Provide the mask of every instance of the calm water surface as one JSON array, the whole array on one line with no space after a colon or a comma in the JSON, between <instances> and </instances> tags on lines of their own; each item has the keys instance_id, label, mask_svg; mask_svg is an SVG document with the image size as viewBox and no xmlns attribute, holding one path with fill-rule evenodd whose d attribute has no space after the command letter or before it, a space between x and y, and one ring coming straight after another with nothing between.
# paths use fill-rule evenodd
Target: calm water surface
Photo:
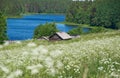
<instances>
[{"instance_id":1,"label":"calm water surface","mask_svg":"<svg viewBox=\"0 0 120 78\"><path fill-rule=\"evenodd\" d=\"M27 15L22 17L24 18L8 18L7 21L7 33L9 40L23 40L32 39L34 31L37 26L41 24L56 22L64 22L65 20L65 16L63 15L54 15L44 14L41 14L37 15ZM60 24L56 23L56 26L58 30L62 31L67 32L74 28L77 28L74 26L69 26L64 24Z\"/></svg>"}]
</instances>

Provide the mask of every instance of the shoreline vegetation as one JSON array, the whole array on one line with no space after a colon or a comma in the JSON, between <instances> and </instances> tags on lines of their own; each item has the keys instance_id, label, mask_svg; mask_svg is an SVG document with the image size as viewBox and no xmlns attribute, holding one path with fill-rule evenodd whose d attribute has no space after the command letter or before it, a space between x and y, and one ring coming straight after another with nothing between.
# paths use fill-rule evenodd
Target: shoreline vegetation
<instances>
[{"instance_id":1,"label":"shoreline vegetation","mask_svg":"<svg viewBox=\"0 0 120 78\"><path fill-rule=\"evenodd\" d=\"M69 31L68 34L70 34L72 36L84 34L85 36L85 34L96 33L103 32L112 31L112 29L105 28L101 26L91 26L88 24L81 24L70 22L65 21L63 22L55 22L53 23L64 24L68 26L77 26L77 27ZM30 13L28 14L22 14L22 16L21 17L17 16L13 17L14 18L20 18L26 15L34 15L39 14L37 15L42 14L49 14L47 13ZM85 31L84 33L84 29L86 29ZM47 25L47 24L48 23L44 24ZM36 29L38 30L40 29L37 29L38 27ZM48 28L49 30L49 25ZM38 33L37 31L36 33ZM52 13L52 15L53 15L53 14ZM60 13L60 15L61 15L61 14ZM34 33L35 33L35 32L34 31ZM45 33L45 32L44 31L44 33ZM35 37L35 34L34 35Z\"/></svg>"},{"instance_id":2,"label":"shoreline vegetation","mask_svg":"<svg viewBox=\"0 0 120 78\"><path fill-rule=\"evenodd\" d=\"M37 15L41 14L45 14L54 15L52 14L57 15L66 15L63 13L22 13L24 14L14 15L7 15L6 18L21 18L26 15L33 15L36 14L34 15L39 14Z\"/></svg>"},{"instance_id":3,"label":"shoreline vegetation","mask_svg":"<svg viewBox=\"0 0 120 78\"><path fill-rule=\"evenodd\" d=\"M65 41L67 40L59 41L51 41L43 40L35 39L25 40L21 40L23 41L19 40L15 41L15 42L15 43L11 43L11 47L10 45L11 49L13 48L16 48L15 45L21 47L24 47L22 46L30 42L34 42L39 45L40 44L41 45L45 45L58 44L65 44L79 41L84 41L91 40L95 38L100 38L98 39L110 37L117 35L115 36L120 36L119 33L120 35L120 30L113 30L111 31L103 32L95 33L85 34L87 35L82 34L81 33L80 38L76 38L69 40ZM16 42L19 42L19 41L23 43L23 45L19 46L20 45L16 45L17 43ZM10 47L8 46L7 46L4 48L1 49L6 49Z\"/></svg>"},{"instance_id":4,"label":"shoreline vegetation","mask_svg":"<svg viewBox=\"0 0 120 78\"><path fill-rule=\"evenodd\" d=\"M70 22L66 21L66 18L65 21L66 22L55 22L55 23L68 25L69 26L76 26L80 27L93 28L101 27L103 26L92 26L88 24L80 24L72 22ZM39 14L50 14L54 15L52 14L58 15L56 14L61 15L66 15L63 13L24 13L26 14L21 14L17 16L8 16L5 18L21 18L26 15L30 15ZM104 28L109 30L113 30L115 29L108 28L102 27Z\"/></svg>"}]
</instances>

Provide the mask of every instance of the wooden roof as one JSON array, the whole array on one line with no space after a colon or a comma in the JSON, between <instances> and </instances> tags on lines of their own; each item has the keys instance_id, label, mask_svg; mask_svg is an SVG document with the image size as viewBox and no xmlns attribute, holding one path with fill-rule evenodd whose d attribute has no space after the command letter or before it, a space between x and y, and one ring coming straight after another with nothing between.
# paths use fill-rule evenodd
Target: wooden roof
<instances>
[{"instance_id":1,"label":"wooden roof","mask_svg":"<svg viewBox=\"0 0 120 78\"><path fill-rule=\"evenodd\" d=\"M62 39L64 40L67 39L71 39L72 37L68 34L65 32L57 32L51 36L50 37L50 38L54 35L56 34L57 35Z\"/></svg>"}]
</instances>

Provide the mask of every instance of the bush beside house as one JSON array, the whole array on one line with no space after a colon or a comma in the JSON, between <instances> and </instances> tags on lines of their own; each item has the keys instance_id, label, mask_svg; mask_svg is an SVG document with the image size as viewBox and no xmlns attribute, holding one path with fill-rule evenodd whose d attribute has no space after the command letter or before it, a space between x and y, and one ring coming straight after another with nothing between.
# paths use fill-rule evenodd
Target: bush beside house
<instances>
[{"instance_id":1,"label":"bush beside house","mask_svg":"<svg viewBox=\"0 0 120 78\"><path fill-rule=\"evenodd\" d=\"M56 27L55 23L47 23L43 25L40 25L35 29L34 34L34 38L41 38L43 36L49 36L53 34L58 31Z\"/></svg>"}]
</instances>

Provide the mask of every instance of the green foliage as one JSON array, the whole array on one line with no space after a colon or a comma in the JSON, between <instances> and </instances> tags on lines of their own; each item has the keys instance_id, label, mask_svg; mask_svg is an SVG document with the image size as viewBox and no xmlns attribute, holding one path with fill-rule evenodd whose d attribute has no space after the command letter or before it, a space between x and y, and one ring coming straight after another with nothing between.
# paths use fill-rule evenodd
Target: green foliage
<instances>
[{"instance_id":1,"label":"green foliage","mask_svg":"<svg viewBox=\"0 0 120 78\"><path fill-rule=\"evenodd\" d=\"M82 11L79 11L75 17L76 21L77 19L76 23L83 24L89 24L89 13L81 10Z\"/></svg>"},{"instance_id":2,"label":"green foliage","mask_svg":"<svg viewBox=\"0 0 120 78\"><path fill-rule=\"evenodd\" d=\"M45 25L40 25L35 29L34 34L34 38L39 38L43 36L49 36L53 34L58 31L55 24L53 23L49 23L51 24L46 23Z\"/></svg>"},{"instance_id":3,"label":"green foliage","mask_svg":"<svg viewBox=\"0 0 120 78\"><path fill-rule=\"evenodd\" d=\"M120 22L116 23L116 28L119 29L120 29Z\"/></svg>"},{"instance_id":4,"label":"green foliage","mask_svg":"<svg viewBox=\"0 0 120 78\"><path fill-rule=\"evenodd\" d=\"M92 28L91 29L89 33L95 33L106 32L108 30L102 27L94 27Z\"/></svg>"},{"instance_id":5,"label":"green foliage","mask_svg":"<svg viewBox=\"0 0 120 78\"><path fill-rule=\"evenodd\" d=\"M120 8L119 10L120 6L119 0L104 0L106 1L102 0L96 0L93 5L93 7L94 7L96 11L94 13L91 23L91 25L95 25L102 26L109 28L115 28L113 29L118 28L116 26L116 22L120 21Z\"/></svg>"},{"instance_id":6,"label":"green foliage","mask_svg":"<svg viewBox=\"0 0 120 78\"><path fill-rule=\"evenodd\" d=\"M96 0L92 2L93 1L89 1L85 0L87 1L78 1L80 2L76 1L74 2L69 6L71 7L69 10L68 8L67 15L67 21L81 24L89 24L93 26L100 26L108 28L117 29L118 29L118 24L117 24L120 20L120 4L119 0ZM72 5L74 4L75 6ZM72 8L72 10L70 9Z\"/></svg>"},{"instance_id":7,"label":"green foliage","mask_svg":"<svg viewBox=\"0 0 120 78\"><path fill-rule=\"evenodd\" d=\"M97 33L110 31L112 29L107 29L103 27L96 27L98 26L94 27L80 27L80 26L76 28L71 30L72 31L67 32L71 35L78 35L92 33ZM84 30L84 28L88 28L90 30L86 31Z\"/></svg>"},{"instance_id":8,"label":"green foliage","mask_svg":"<svg viewBox=\"0 0 120 78\"><path fill-rule=\"evenodd\" d=\"M76 2L72 2L67 12L67 16L66 20L70 22L73 22L81 24L89 24L89 14L90 16L89 8L91 4L91 0L90 2L88 1L74 1ZM72 9L71 10L71 8L72 8Z\"/></svg>"},{"instance_id":9,"label":"green foliage","mask_svg":"<svg viewBox=\"0 0 120 78\"><path fill-rule=\"evenodd\" d=\"M4 40L8 39L7 38L6 33L6 20L2 13L0 13L0 44L4 42Z\"/></svg>"},{"instance_id":10,"label":"green foliage","mask_svg":"<svg viewBox=\"0 0 120 78\"><path fill-rule=\"evenodd\" d=\"M74 29L73 29L67 33L71 34L69 35L79 35L83 33L82 27L78 27Z\"/></svg>"},{"instance_id":11,"label":"green foliage","mask_svg":"<svg viewBox=\"0 0 120 78\"><path fill-rule=\"evenodd\" d=\"M6 15L13 15L11 16L16 15L18 15L28 13L65 13L68 7L70 6L67 4L73 2L70 0L0 0L0 11L4 12Z\"/></svg>"},{"instance_id":12,"label":"green foliage","mask_svg":"<svg viewBox=\"0 0 120 78\"><path fill-rule=\"evenodd\" d=\"M71 6L67 9L66 17L67 16L66 20L70 22L76 22L76 19L73 18L75 18L77 13L78 13L78 9L81 8L79 6L80 2L73 2L69 5Z\"/></svg>"}]
</instances>

